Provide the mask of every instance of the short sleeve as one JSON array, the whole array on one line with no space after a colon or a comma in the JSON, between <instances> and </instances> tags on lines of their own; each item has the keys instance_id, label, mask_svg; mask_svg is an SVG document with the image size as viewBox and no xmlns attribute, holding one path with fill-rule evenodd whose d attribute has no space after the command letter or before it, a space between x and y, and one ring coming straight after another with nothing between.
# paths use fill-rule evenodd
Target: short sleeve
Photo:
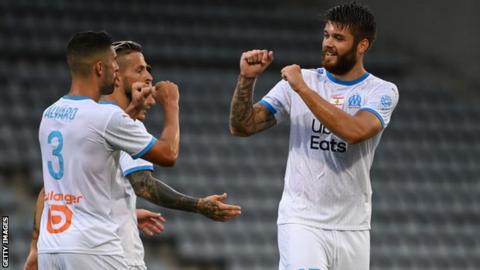
<instances>
[{"instance_id":1,"label":"short sleeve","mask_svg":"<svg viewBox=\"0 0 480 270\"><path fill-rule=\"evenodd\" d=\"M145 160L139 158L137 159L133 159L130 155L125 152L122 151L120 155L119 164L120 164L120 168L124 177L125 177L135 172L148 170L149 171L153 171L154 169L153 164Z\"/></svg>"},{"instance_id":2,"label":"short sleeve","mask_svg":"<svg viewBox=\"0 0 480 270\"><path fill-rule=\"evenodd\" d=\"M150 134L149 134L141 123L132 119L121 110L115 110L105 128L104 136L107 142L111 145L114 150L122 150L129 154L135 159L140 158L154 146L157 140Z\"/></svg>"},{"instance_id":3,"label":"short sleeve","mask_svg":"<svg viewBox=\"0 0 480 270\"><path fill-rule=\"evenodd\" d=\"M268 109L275 117L278 123L279 123L287 119L290 112L291 97L290 94L291 91L288 82L283 80L279 82L271 89L267 95L265 95L259 103Z\"/></svg>"},{"instance_id":4,"label":"short sleeve","mask_svg":"<svg viewBox=\"0 0 480 270\"><path fill-rule=\"evenodd\" d=\"M381 122L383 127L387 127L390 121L393 112L397 104L399 99L399 95L397 87L393 84L387 83L372 91L367 95L365 104L361 107L359 111L368 111L374 114Z\"/></svg>"}]
</instances>

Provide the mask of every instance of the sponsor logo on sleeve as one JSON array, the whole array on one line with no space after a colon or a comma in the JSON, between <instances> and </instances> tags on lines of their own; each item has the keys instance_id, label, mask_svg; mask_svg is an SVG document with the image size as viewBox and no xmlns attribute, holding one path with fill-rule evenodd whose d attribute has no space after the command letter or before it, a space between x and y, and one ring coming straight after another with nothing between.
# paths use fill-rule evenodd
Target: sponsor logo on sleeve
<instances>
[{"instance_id":1,"label":"sponsor logo on sleeve","mask_svg":"<svg viewBox=\"0 0 480 270\"><path fill-rule=\"evenodd\" d=\"M392 99L391 97L387 95L383 95L380 100L381 105L381 109L385 109L383 110L389 109L391 108L393 101L392 103Z\"/></svg>"}]
</instances>

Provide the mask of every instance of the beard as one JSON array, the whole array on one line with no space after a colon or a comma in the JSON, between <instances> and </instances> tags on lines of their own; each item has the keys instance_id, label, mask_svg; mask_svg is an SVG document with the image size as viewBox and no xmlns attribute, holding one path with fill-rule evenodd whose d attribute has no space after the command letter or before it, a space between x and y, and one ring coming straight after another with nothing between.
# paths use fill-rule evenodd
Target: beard
<instances>
[{"instance_id":1,"label":"beard","mask_svg":"<svg viewBox=\"0 0 480 270\"><path fill-rule=\"evenodd\" d=\"M107 78L102 84L100 88L100 91L101 95L107 95L112 94L115 88L116 81L116 77L114 76L113 75L113 79Z\"/></svg>"},{"instance_id":2,"label":"beard","mask_svg":"<svg viewBox=\"0 0 480 270\"><path fill-rule=\"evenodd\" d=\"M328 51L326 48L322 50L322 66L329 72L336 75L343 75L349 72L354 67L357 62L356 57L356 46L352 46L352 48L348 51L343 54L338 54L338 53L334 55L337 59L335 63L328 63L325 58Z\"/></svg>"}]
</instances>

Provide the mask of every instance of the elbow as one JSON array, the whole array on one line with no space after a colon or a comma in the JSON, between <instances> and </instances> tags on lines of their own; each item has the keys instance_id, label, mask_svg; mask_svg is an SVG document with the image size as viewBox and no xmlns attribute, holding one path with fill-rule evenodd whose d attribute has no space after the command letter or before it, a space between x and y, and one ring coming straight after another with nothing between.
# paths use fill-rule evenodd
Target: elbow
<instances>
[{"instance_id":1,"label":"elbow","mask_svg":"<svg viewBox=\"0 0 480 270\"><path fill-rule=\"evenodd\" d=\"M362 142L360 141L364 141L360 139L355 137L348 137L350 138L345 138L345 141L350 145L356 144Z\"/></svg>"},{"instance_id":2,"label":"elbow","mask_svg":"<svg viewBox=\"0 0 480 270\"><path fill-rule=\"evenodd\" d=\"M254 132L249 132L247 129L243 128L241 128L230 125L229 131L230 129L230 134L237 137L248 137L252 135L253 133Z\"/></svg>"},{"instance_id":3,"label":"elbow","mask_svg":"<svg viewBox=\"0 0 480 270\"><path fill-rule=\"evenodd\" d=\"M366 138L366 137L363 133L359 132L353 132L355 133L348 134L343 137L344 141L348 143L350 145L357 144L364 141Z\"/></svg>"},{"instance_id":4,"label":"elbow","mask_svg":"<svg viewBox=\"0 0 480 270\"><path fill-rule=\"evenodd\" d=\"M171 151L171 152L166 154L160 165L164 166L165 167L172 167L175 165L178 158L178 151Z\"/></svg>"}]
</instances>

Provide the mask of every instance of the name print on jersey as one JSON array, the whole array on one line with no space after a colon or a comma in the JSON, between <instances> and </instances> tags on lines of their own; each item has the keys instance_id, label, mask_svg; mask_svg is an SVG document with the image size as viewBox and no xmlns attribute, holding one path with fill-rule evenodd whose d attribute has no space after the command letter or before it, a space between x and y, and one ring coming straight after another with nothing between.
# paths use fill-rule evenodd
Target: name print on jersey
<instances>
[{"instance_id":1,"label":"name print on jersey","mask_svg":"<svg viewBox=\"0 0 480 270\"><path fill-rule=\"evenodd\" d=\"M312 124L311 128L314 135L311 135L310 142L310 149L327 151L344 153L347 149L347 146L345 142L337 141L333 138L330 140L321 140L322 137L328 137L331 133L323 124L314 118L312 120Z\"/></svg>"},{"instance_id":2,"label":"name print on jersey","mask_svg":"<svg viewBox=\"0 0 480 270\"><path fill-rule=\"evenodd\" d=\"M72 121L75 117L79 109L75 107L61 106L57 106L56 105L49 107L45 112L42 118L45 118L61 120L66 121L64 120Z\"/></svg>"}]
</instances>

